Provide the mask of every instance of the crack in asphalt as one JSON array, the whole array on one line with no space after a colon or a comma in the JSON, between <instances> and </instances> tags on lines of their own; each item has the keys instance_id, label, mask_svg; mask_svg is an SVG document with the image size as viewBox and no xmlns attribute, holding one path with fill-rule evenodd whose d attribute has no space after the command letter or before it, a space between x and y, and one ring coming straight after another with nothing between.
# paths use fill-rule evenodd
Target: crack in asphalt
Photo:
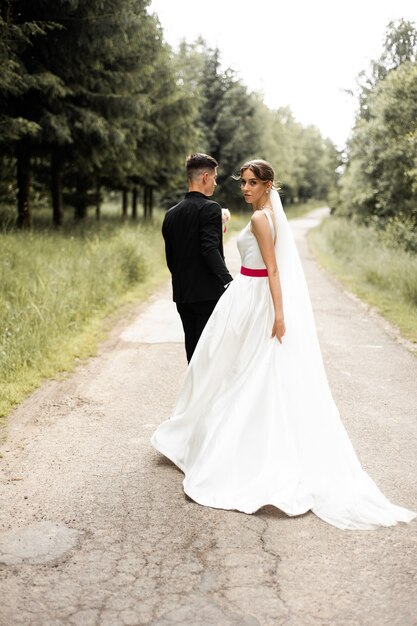
<instances>
[{"instance_id":1,"label":"crack in asphalt","mask_svg":"<svg viewBox=\"0 0 417 626\"><path fill-rule=\"evenodd\" d=\"M121 341L122 321L103 345L97 357L81 364L75 374L43 386L10 417L8 439L2 447L0 490L0 529L4 533L45 521L67 525L80 533L79 544L47 564L0 565L0 626L310 626L358 624L365 626L414 626L417 609L417 555L416 524L364 533L343 533L319 520L312 514L291 518L268 506L251 516L199 506L182 493L182 472L152 449L148 441L155 426L169 415L178 393L186 365L183 346L177 343L151 344ZM414 477L417 473L415 395L417 361L381 329L374 320L317 267L300 243L316 310L318 329L330 383L358 454L387 496L411 507L415 501ZM156 296L159 300L171 298L169 285L165 285ZM375 359L374 345L384 345L384 359ZM381 388L389 389L389 395L381 395Z\"/></svg>"}]
</instances>

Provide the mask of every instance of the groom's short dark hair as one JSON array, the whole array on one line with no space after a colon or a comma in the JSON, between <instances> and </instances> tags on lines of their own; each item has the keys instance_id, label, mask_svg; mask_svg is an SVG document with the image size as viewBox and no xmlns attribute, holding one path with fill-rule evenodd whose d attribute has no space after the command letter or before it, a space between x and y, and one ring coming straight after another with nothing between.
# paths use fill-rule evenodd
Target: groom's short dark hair
<instances>
[{"instance_id":1,"label":"groom's short dark hair","mask_svg":"<svg viewBox=\"0 0 417 626\"><path fill-rule=\"evenodd\" d=\"M186 167L187 179L190 180L194 179L202 173L208 170L213 171L218 165L217 161L209 155L202 153L195 153L187 156L186 161Z\"/></svg>"}]
</instances>

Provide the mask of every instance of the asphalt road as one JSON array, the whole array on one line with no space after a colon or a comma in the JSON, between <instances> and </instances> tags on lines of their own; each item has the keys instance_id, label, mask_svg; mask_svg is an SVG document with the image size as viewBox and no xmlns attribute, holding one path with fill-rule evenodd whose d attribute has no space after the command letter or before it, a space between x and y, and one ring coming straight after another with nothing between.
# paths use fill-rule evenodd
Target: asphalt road
<instances>
[{"instance_id":1,"label":"asphalt road","mask_svg":"<svg viewBox=\"0 0 417 626\"><path fill-rule=\"evenodd\" d=\"M102 346L97 357L79 365L75 373L60 381L47 382L10 416L8 439L2 447L0 494L0 624L32 626L207 626L412 626L417 624L417 522L374 531L339 531L309 513L293 519L268 506L253 516L201 507L182 494L182 473L152 449L148 440L156 425L170 415L186 366L181 330L167 283L128 319L121 320ZM323 215L319 210L309 217L292 223L309 283L327 374L343 419L362 464L390 499L409 508L417 509L417 360L397 339L388 326L347 293L318 267L306 248L304 233ZM230 241L225 251L232 274L238 267L235 243Z\"/></svg>"}]
</instances>

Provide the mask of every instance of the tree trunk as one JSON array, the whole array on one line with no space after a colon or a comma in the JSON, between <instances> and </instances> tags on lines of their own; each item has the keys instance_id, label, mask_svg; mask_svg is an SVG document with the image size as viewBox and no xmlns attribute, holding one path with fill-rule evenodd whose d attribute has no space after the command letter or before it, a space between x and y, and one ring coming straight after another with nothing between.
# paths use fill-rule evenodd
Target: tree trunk
<instances>
[{"instance_id":1,"label":"tree trunk","mask_svg":"<svg viewBox=\"0 0 417 626\"><path fill-rule=\"evenodd\" d=\"M148 214L149 212L149 218L152 218L153 208L153 187L149 187L149 209Z\"/></svg>"},{"instance_id":2,"label":"tree trunk","mask_svg":"<svg viewBox=\"0 0 417 626\"><path fill-rule=\"evenodd\" d=\"M87 215L87 206L86 202L78 201L76 205L75 204L74 217L75 221L80 221L85 219Z\"/></svg>"},{"instance_id":3,"label":"tree trunk","mask_svg":"<svg viewBox=\"0 0 417 626\"><path fill-rule=\"evenodd\" d=\"M150 216L150 203L151 197L150 192L150 188L148 185L144 185L143 193L143 197L144 217L146 221Z\"/></svg>"},{"instance_id":4,"label":"tree trunk","mask_svg":"<svg viewBox=\"0 0 417 626\"><path fill-rule=\"evenodd\" d=\"M18 214L16 224L18 228L30 228L31 222L31 217L29 200L30 182L30 156L27 150L20 148L17 153L17 210Z\"/></svg>"},{"instance_id":5,"label":"tree trunk","mask_svg":"<svg viewBox=\"0 0 417 626\"><path fill-rule=\"evenodd\" d=\"M87 216L88 201L87 192L87 187L84 181L80 180L77 185L74 203L74 218L76 222L84 220Z\"/></svg>"},{"instance_id":6,"label":"tree trunk","mask_svg":"<svg viewBox=\"0 0 417 626\"><path fill-rule=\"evenodd\" d=\"M128 193L127 189L123 189L122 192L122 218L126 220L128 208Z\"/></svg>"},{"instance_id":7,"label":"tree trunk","mask_svg":"<svg viewBox=\"0 0 417 626\"><path fill-rule=\"evenodd\" d=\"M96 210L95 214L96 216L96 220L99 221L101 216L101 200L100 185L97 185L96 190Z\"/></svg>"},{"instance_id":8,"label":"tree trunk","mask_svg":"<svg viewBox=\"0 0 417 626\"><path fill-rule=\"evenodd\" d=\"M136 185L133 189L132 196L132 219L135 220L137 219L137 188Z\"/></svg>"},{"instance_id":9,"label":"tree trunk","mask_svg":"<svg viewBox=\"0 0 417 626\"><path fill-rule=\"evenodd\" d=\"M63 220L62 186L61 175L62 164L60 159L55 155L51 155L51 193L52 197L53 219L53 223L55 227L61 227Z\"/></svg>"}]
</instances>

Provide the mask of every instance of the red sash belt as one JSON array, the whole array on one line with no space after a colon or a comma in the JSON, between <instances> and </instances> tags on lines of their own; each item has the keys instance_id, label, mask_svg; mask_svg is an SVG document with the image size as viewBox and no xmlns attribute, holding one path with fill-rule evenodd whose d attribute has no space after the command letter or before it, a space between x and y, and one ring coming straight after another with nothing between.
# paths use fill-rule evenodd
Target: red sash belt
<instances>
[{"instance_id":1,"label":"red sash belt","mask_svg":"<svg viewBox=\"0 0 417 626\"><path fill-rule=\"evenodd\" d=\"M242 274L246 276L255 277L267 277L268 273L267 269L253 269L242 266L240 272Z\"/></svg>"}]
</instances>

